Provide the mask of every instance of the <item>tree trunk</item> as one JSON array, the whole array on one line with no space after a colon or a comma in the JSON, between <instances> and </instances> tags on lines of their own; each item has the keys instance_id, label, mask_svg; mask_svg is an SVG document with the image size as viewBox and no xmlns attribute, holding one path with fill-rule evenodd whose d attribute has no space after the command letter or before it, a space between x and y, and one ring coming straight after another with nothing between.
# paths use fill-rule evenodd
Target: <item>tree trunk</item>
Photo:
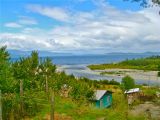
<instances>
[{"instance_id":1,"label":"tree trunk","mask_svg":"<svg viewBox=\"0 0 160 120\"><path fill-rule=\"evenodd\" d=\"M22 117L23 117L24 112L23 105L23 80L20 80L20 101L21 111L22 115L21 113Z\"/></svg>"},{"instance_id":2,"label":"tree trunk","mask_svg":"<svg viewBox=\"0 0 160 120\"><path fill-rule=\"evenodd\" d=\"M51 98L51 107L50 116L50 120L54 120L54 93L52 91Z\"/></svg>"},{"instance_id":3,"label":"tree trunk","mask_svg":"<svg viewBox=\"0 0 160 120\"><path fill-rule=\"evenodd\" d=\"M0 91L0 120L2 120L2 99L1 101L2 97L1 90Z\"/></svg>"},{"instance_id":4,"label":"tree trunk","mask_svg":"<svg viewBox=\"0 0 160 120\"><path fill-rule=\"evenodd\" d=\"M20 96L23 97L23 82L24 81L20 80Z\"/></svg>"},{"instance_id":5,"label":"tree trunk","mask_svg":"<svg viewBox=\"0 0 160 120\"><path fill-rule=\"evenodd\" d=\"M46 92L48 95L48 79L46 74Z\"/></svg>"}]
</instances>

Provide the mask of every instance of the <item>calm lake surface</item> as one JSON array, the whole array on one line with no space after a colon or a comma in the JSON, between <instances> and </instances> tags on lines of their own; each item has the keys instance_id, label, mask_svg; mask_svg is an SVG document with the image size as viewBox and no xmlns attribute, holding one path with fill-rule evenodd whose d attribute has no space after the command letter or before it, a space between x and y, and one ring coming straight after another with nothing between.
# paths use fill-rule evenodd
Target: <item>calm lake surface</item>
<instances>
[{"instance_id":1,"label":"calm lake surface","mask_svg":"<svg viewBox=\"0 0 160 120\"><path fill-rule=\"evenodd\" d=\"M77 77L85 77L94 80L111 80L113 79L119 82L120 82L122 78L118 76L107 76L101 75L95 71L93 71L87 68L86 66L90 64L97 64L108 63L117 62L128 59L138 58L142 58L147 57L152 55L148 54L107 54L105 55L80 55L62 56L55 56L49 57L52 59L53 63L57 65L59 71L64 71L68 74L72 74ZM148 84L153 85L158 83L158 84L160 83L154 80L147 81L142 79L138 79L137 81L136 79L136 83L141 84ZM13 61L17 59L18 58L12 58Z\"/></svg>"}]
</instances>

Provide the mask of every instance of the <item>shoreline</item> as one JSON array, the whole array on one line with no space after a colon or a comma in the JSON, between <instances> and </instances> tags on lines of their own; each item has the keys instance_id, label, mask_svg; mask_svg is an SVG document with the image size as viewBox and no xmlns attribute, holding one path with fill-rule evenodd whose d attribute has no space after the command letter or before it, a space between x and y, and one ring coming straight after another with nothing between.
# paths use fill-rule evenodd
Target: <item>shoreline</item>
<instances>
[{"instance_id":1,"label":"shoreline","mask_svg":"<svg viewBox=\"0 0 160 120\"><path fill-rule=\"evenodd\" d=\"M87 65L61 65L56 67L59 69L57 70L64 71L68 74L72 74L76 77L84 77L88 78L92 80L110 80L114 79L116 81L121 82L121 80L123 77L123 75L119 76L114 74L110 75L110 74L102 75L99 73L106 71L115 71L113 72L122 71L126 71L127 73L128 74L135 79L136 84L146 84L155 85L159 84L160 86L160 77L156 78L157 71L148 71L128 69L113 69L97 70L92 70L87 67ZM150 78L149 76L150 74Z\"/></svg>"},{"instance_id":2,"label":"shoreline","mask_svg":"<svg viewBox=\"0 0 160 120\"><path fill-rule=\"evenodd\" d=\"M98 70L91 70L94 71L99 72L99 74L103 73L104 72L103 76L104 75L109 76L116 76L123 77L127 75L128 75L134 78L134 79L138 79L149 80L149 79L151 80L155 80L160 79L160 77L157 76L158 72L159 71L146 71L142 70L130 69L126 69L112 68L113 69ZM106 71L106 75L105 73ZM109 74L110 73L112 74Z\"/></svg>"}]
</instances>

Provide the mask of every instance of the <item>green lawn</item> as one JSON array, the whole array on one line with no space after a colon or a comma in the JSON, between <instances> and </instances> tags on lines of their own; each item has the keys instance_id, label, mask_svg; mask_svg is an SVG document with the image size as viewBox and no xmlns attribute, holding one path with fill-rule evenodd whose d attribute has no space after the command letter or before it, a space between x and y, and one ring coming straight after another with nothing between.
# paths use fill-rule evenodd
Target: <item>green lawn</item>
<instances>
[{"instance_id":1,"label":"green lawn","mask_svg":"<svg viewBox=\"0 0 160 120\"><path fill-rule=\"evenodd\" d=\"M113 94L113 105L109 108L103 109L99 109L94 106L95 105L90 103L86 104L86 102L74 101L68 98L66 98L56 97L55 104L55 111L57 115L57 113L60 115L64 116L68 116L74 120L95 120L103 118L103 119L108 120L145 120L144 116L133 116L128 114L128 106L124 97L122 93L120 93L118 92ZM49 103L47 107L46 105L46 109L39 114L38 117L35 117L35 120L38 118L46 116L48 113L49 115L49 107L50 109Z\"/></svg>"}]
</instances>

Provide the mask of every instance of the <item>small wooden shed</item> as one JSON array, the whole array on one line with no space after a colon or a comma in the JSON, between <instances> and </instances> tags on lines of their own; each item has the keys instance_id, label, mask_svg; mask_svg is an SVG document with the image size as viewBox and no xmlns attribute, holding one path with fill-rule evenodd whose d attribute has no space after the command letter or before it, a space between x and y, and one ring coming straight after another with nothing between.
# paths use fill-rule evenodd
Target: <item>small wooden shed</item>
<instances>
[{"instance_id":1,"label":"small wooden shed","mask_svg":"<svg viewBox=\"0 0 160 120\"><path fill-rule=\"evenodd\" d=\"M112 105L112 92L111 91L103 90L96 90L94 94L94 101L97 108L106 108Z\"/></svg>"},{"instance_id":2,"label":"small wooden shed","mask_svg":"<svg viewBox=\"0 0 160 120\"><path fill-rule=\"evenodd\" d=\"M127 90L124 92L127 96L128 102L129 105L133 103L136 99L138 99L140 91L140 89L138 88L135 88Z\"/></svg>"}]
</instances>

